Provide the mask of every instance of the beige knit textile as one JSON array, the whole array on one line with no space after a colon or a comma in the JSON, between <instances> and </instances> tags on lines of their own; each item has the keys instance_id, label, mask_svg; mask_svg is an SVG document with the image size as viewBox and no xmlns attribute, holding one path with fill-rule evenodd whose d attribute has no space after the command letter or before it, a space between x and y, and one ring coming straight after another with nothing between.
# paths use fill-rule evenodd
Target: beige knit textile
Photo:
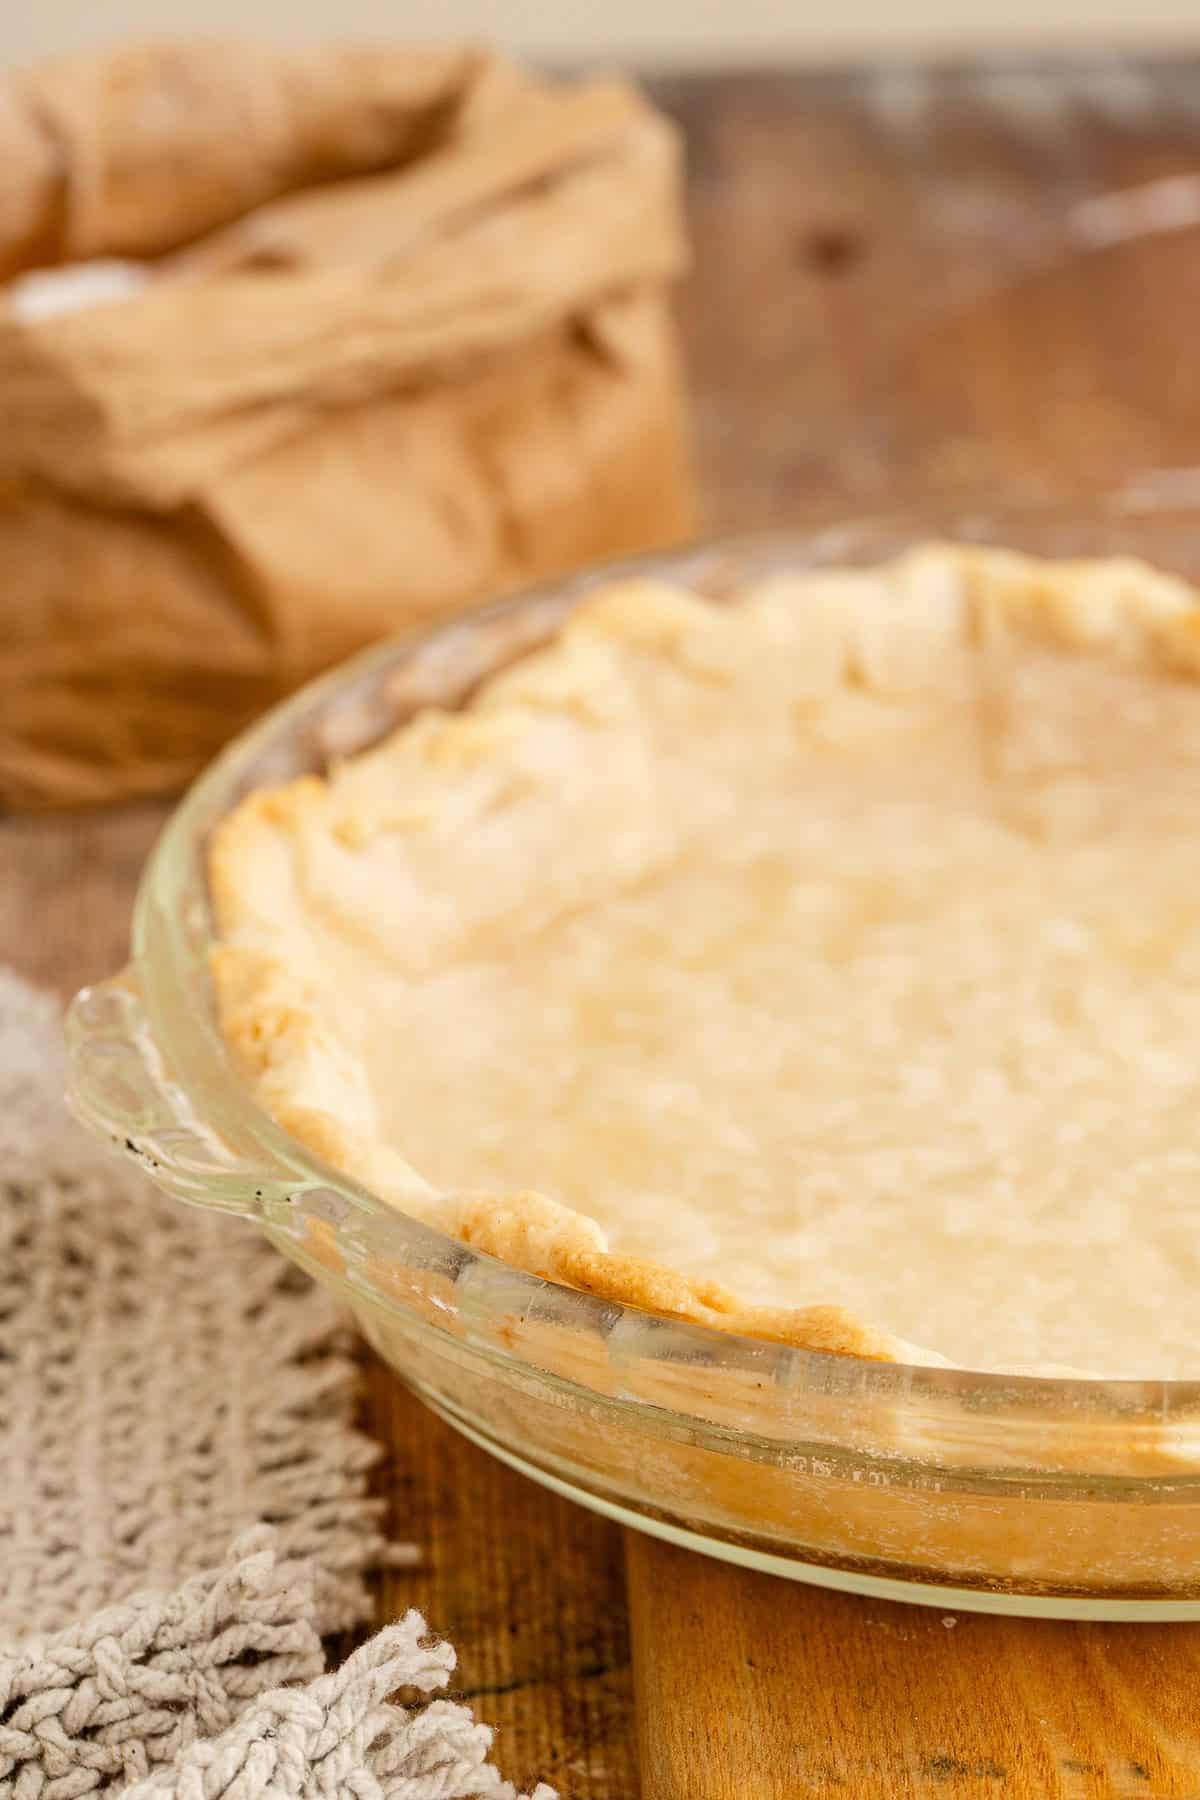
<instances>
[{"instance_id":1,"label":"beige knit textile","mask_svg":"<svg viewBox=\"0 0 1200 1800\"><path fill-rule=\"evenodd\" d=\"M493 1736L463 1705L439 1699L412 1711L385 1698L400 1688L426 1695L445 1686L456 1661L449 1645L427 1641L425 1621L411 1610L401 1622L377 1634L339 1669L299 1689L277 1689L260 1697L219 1739L198 1742L173 1765L126 1789L126 1800L168 1795L175 1800L242 1800L242 1796L351 1796L358 1800L456 1800L516 1800L515 1791L486 1760ZM553 1790L540 1783L529 1800L557 1800Z\"/></svg>"},{"instance_id":2,"label":"beige knit textile","mask_svg":"<svg viewBox=\"0 0 1200 1800\"><path fill-rule=\"evenodd\" d=\"M440 1699L412 1708L386 1701L399 1688L424 1697L446 1686L456 1658L413 1611L368 1642L338 1670L325 1674L322 1636L368 1617L366 1571L387 1553L365 1479L378 1451L354 1426L356 1369L336 1308L248 1227L170 1203L70 1122L62 1103L63 1060L56 1006L0 969L0 1800L72 1800L89 1793L178 1796L180 1800L341 1800L515 1800L487 1759L492 1733L461 1706Z\"/></svg>"},{"instance_id":3,"label":"beige knit textile","mask_svg":"<svg viewBox=\"0 0 1200 1800\"><path fill-rule=\"evenodd\" d=\"M70 1120L62 1100L64 1069L57 1007L0 969L0 1568L0 1637L54 1629L145 1587L164 1589L220 1564L235 1534L260 1521L276 1525L282 1551L313 1563L319 1631L353 1626L368 1615L363 1573L381 1548L377 1503L366 1497L367 1474L379 1451L354 1425L357 1379L349 1338L335 1306L248 1224L170 1202Z\"/></svg>"},{"instance_id":4,"label":"beige knit textile","mask_svg":"<svg viewBox=\"0 0 1200 1800\"><path fill-rule=\"evenodd\" d=\"M461 1705L441 1700L411 1710L386 1698L401 1688L423 1697L446 1686L456 1661L451 1646L428 1639L424 1619L415 1611L374 1637L334 1673L321 1674L324 1653L315 1627L311 1573L305 1562L278 1555L276 1533L260 1527L242 1537L222 1570L192 1578L174 1593L143 1592L74 1626L0 1647L0 1794L12 1800L70 1800L89 1793L178 1796L178 1800L277 1800L292 1796L392 1800L515 1800L514 1791L487 1761L493 1733ZM552 1790L540 1785L530 1800L555 1800ZM309 1676L304 1687L277 1684Z\"/></svg>"},{"instance_id":5,"label":"beige knit textile","mask_svg":"<svg viewBox=\"0 0 1200 1800\"><path fill-rule=\"evenodd\" d=\"M321 1641L313 1623L312 1579L305 1563L277 1555L274 1533L261 1527L239 1540L227 1567L191 1578L172 1594L145 1591L56 1633L32 1635L0 1648L0 1789L24 1800L88 1792L145 1778L155 1765L169 1764L198 1739L224 1732L259 1692L290 1680L315 1678L325 1667Z\"/></svg>"}]
</instances>

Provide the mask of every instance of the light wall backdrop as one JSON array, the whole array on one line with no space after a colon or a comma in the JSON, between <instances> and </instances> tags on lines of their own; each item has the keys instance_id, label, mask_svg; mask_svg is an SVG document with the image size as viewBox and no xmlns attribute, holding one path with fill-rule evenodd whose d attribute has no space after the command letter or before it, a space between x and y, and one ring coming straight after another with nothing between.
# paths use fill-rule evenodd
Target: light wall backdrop
<instances>
[{"instance_id":1,"label":"light wall backdrop","mask_svg":"<svg viewBox=\"0 0 1200 1800\"><path fill-rule=\"evenodd\" d=\"M614 61L686 67L884 52L952 53L982 48L1093 48L1200 43L1200 0L803 0L507 0L245 0L0 0L0 59L9 62L131 35L235 32L307 37L339 32L413 39L484 38L554 61Z\"/></svg>"}]
</instances>

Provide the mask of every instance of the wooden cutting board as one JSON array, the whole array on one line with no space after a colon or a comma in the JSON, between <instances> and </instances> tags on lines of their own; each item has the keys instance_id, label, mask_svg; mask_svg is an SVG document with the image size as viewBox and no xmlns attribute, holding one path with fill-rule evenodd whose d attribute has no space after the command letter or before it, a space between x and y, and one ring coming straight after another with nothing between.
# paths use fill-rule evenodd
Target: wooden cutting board
<instances>
[{"instance_id":1,"label":"wooden cutting board","mask_svg":"<svg viewBox=\"0 0 1200 1800\"><path fill-rule=\"evenodd\" d=\"M1197 1800L1200 1795L1200 1625L1088 1624L1021 1620L875 1601L756 1574L628 1531L625 1540L643 1800L919 1800Z\"/></svg>"}]
</instances>

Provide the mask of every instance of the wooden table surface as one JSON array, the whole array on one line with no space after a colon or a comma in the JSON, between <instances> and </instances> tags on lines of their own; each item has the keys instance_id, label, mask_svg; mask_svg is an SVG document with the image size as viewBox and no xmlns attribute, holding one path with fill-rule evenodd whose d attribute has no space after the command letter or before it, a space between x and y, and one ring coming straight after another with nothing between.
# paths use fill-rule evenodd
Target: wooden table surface
<instances>
[{"instance_id":1,"label":"wooden table surface","mask_svg":"<svg viewBox=\"0 0 1200 1800\"><path fill-rule=\"evenodd\" d=\"M697 270L681 301L696 398L696 429L710 525L728 527L783 523L813 501L867 507L896 493L1013 482L1093 482L1175 468L1163 491L1200 496L1200 136L1200 63L1100 60L1050 67L1012 64L932 72L897 64L870 71L660 80L655 91L687 129ZM621 1537L616 1528L546 1494L460 1441L374 1365L368 1378L370 1423L395 1447L381 1476L395 1532L424 1546L422 1569L390 1578L380 1593L381 1617L414 1603L459 1646L461 1690L500 1731L499 1757L517 1780L550 1779L568 1800L635 1800L639 1787ZM771 1794L1059 1796L1184 1796L1200 1789L1187 1771L1200 1737L1200 1707L1186 1698L1162 1723L1140 1710L1118 1752L1105 1734L1131 1677L1104 1662L1095 1628L1052 1628L1071 1694L1024 1697L1029 1732L1054 1724L1053 1751L964 1755L954 1708L881 1717L878 1754L853 1764L840 1746L837 1704L822 1711L780 1785L753 1776L720 1791L760 1800ZM0 824L0 958L66 994L124 961L131 894L163 810L147 807L103 816ZM919 1644L904 1656L935 1657L929 1616L777 1585L770 1592L798 1656L874 1629L880 1670L896 1645ZM1163 1659L1161 1635L1125 1638L1126 1658ZM991 1621L962 1621L973 1642L993 1643ZM1200 1696L1200 1653L1189 1649L1190 1691Z\"/></svg>"}]
</instances>

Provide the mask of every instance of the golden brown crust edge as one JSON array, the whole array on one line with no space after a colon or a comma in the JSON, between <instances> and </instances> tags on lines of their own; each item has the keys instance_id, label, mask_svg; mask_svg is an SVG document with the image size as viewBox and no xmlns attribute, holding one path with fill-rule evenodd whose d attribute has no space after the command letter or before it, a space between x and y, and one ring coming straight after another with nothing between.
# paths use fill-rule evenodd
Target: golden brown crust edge
<instances>
[{"instance_id":1,"label":"golden brown crust edge","mask_svg":"<svg viewBox=\"0 0 1200 1800\"><path fill-rule=\"evenodd\" d=\"M210 956L221 1030L260 1102L283 1128L334 1167L475 1249L534 1275L650 1314L804 1350L853 1356L864 1360L951 1367L947 1357L879 1330L842 1307L818 1304L796 1308L746 1304L724 1286L649 1260L608 1250L593 1220L539 1193L437 1195L399 1156L372 1142L365 1115L364 1084L321 1015L317 996L280 961L259 949L218 942ZM957 572L965 592L961 627L977 640L995 626L1083 652L1101 653L1189 679L1200 679L1200 595L1185 581L1126 559L1058 563L1003 550L939 545L922 547L880 571L883 575L916 559ZM253 908L248 904L270 836L313 821L323 803L325 783L306 777L250 796L217 828L210 847L210 883L220 932L230 937L246 925ZM609 633L622 631L622 594L609 588L588 601ZM626 618L631 638L655 631L632 604ZM470 733L470 707L446 722ZM1075 1369L1045 1366L1022 1373L1081 1374Z\"/></svg>"},{"instance_id":2,"label":"golden brown crust edge","mask_svg":"<svg viewBox=\"0 0 1200 1800\"><path fill-rule=\"evenodd\" d=\"M945 1358L872 1328L844 1308L821 1304L796 1309L744 1305L728 1288L646 1259L603 1249L590 1219L540 1194L448 1196L431 1220L470 1247L535 1276L659 1316L812 1351L836 1352L875 1361L944 1364ZM339 1171L371 1187L371 1148L331 1109L303 1103L282 1088L277 1077L303 1057L332 1081L339 1057L312 1000L300 992L281 964L256 952L221 945L212 950L211 961L222 1031L260 1100L282 1128Z\"/></svg>"}]
</instances>

